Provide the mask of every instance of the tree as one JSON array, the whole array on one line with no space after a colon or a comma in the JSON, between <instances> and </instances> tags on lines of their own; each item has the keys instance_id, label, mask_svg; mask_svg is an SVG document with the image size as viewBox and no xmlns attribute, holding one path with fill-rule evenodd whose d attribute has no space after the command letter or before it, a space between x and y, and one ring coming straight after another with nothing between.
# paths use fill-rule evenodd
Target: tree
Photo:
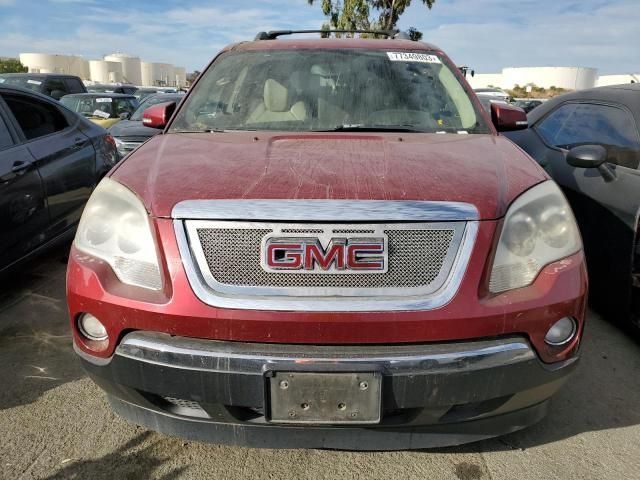
<instances>
[{"instance_id":1,"label":"tree","mask_svg":"<svg viewBox=\"0 0 640 480\"><path fill-rule=\"evenodd\" d=\"M390 30L395 29L399 18L410 4L412 0L320 0L323 13L329 21L323 25L322 30L336 29L353 30ZM422 39L422 33L413 26L409 30L410 37L414 40ZM422 4L431 9L437 0L421 0ZM319 0L307 0L311 6ZM373 11L377 18L370 16Z\"/></svg>"},{"instance_id":2,"label":"tree","mask_svg":"<svg viewBox=\"0 0 640 480\"><path fill-rule=\"evenodd\" d=\"M24 73L28 72L28 68L21 63L18 59L8 58L0 59L0 74L5 73Z\"/></svg>"}]
</instances>

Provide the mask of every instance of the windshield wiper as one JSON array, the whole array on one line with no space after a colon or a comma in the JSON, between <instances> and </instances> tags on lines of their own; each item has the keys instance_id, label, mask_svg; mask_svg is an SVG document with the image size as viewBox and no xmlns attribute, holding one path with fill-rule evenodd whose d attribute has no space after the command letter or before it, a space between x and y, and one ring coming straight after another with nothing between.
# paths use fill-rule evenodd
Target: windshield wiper
<instances>
[{"instance_id":1,"label":"windshield wiper","mask_svg":"<svg viewBox=\"0 0 640 480\"><path fill-rule=\"evenodd\" d=\"M343 131L350 132L348 131L380 132L403 132L426 133L426 131L410 124L392 125L380 125L372 124L374 125L356 124L343 124L327 130L317 130L320 131Z\"/></svg>"}]
</instances>

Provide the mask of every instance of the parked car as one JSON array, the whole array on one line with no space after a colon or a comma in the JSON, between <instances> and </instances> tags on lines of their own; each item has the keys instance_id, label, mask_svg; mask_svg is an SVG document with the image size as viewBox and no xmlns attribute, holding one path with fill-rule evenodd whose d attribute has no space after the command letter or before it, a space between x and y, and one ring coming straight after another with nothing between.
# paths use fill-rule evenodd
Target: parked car
<instances>
[{"instance_id":1,"label":"parked car","mask_svg":"<svg viewBox=\"0 0 640 480\"><path fill-rule=\"evenodd\" d=\"M114 139L103 129L71 112L49 97L19 88L0 85L0 224L0 273L5 274L20 262L44 250L57 242L71 239L85 204L96 184L118 160Z\"/></svg>"},{"instance_id":2,"label":"parked car","mask_svg":"<svg viewBox=\"0 0 640 480\"><path fill-rule=\"evenodd\" d=\"M289 32L271 32L220 51L181 103L161 103L145 110L144 125L164 130L128 156L95 190L86 208L70 254L67 278L67 294L74 344L85 370L107 392L114 411L137 423L166 433L215 442L286 448L399 449L456 444L511 432L538 421L546 412L549 400L576 366L586 310L587 276L579 234L571 210L559 188L532 159L497 131L527 127L523 110L496 103L491 105L495 128L448 55L432 45L403 39L320 38L271 41Z\"/></svg>"},{"instance_id":3,"label":"parked car","mask_svg":"<svg viewBox=\"0 0 640 480\"><path fill-rule=\"evenodd\" d=\"M137 90L134 94L140 103L147 97L153 95L162 93L166 93L165 92L157 88L141 88Z\"/></svg>"},{"instance_id":4,"label":"parked car","mask_svg":"<svg viewBox=\"0 0 640 480\"><path fill-rule=\"evenodd\" d=\"M543 101L535 99L521 99L519 100L515 100L512 104L523 109L527 113L528 113L543 103Z\"/></svg>"},{"instance_id":5,"label":"parked car","mask_svg":"<svg viewBox=\"0 0 640 480\"><path fill-rule=\"evenodd\" d=\"M611 318L640 330L640 230L638 222L640 211L640 132L640 84L630 84L578 91L551 99L529 113L530 128L506 135L536 159L562 188L574 211L582 233L591 281L590 295L593 306Z\"/></svg>"},{"instance_id":6,"label":"parked car","mask_svg":"<svg viewBox=\"0 0 640 480\"><path fill-rule=\"evenodd\" d=\"M12 86L24 88L35 92L44 94L58 100L65 95L79 93L86 93L87 90L79 77L70 75L56 74L14 73L8 74L0 74L0 86Z\"/></svg>"},{"instance_id":7,"label":"parked car","mask_svg":"<svg viewBox=\"0 0 640 480\"><path fill-rule=\"evenodd\" d=\"M136 93L139 88L133 85L123 84L94 84L87 86L87 91L91 93L118 93L132 95Z\"/></svg>"},{"instance_id":8,"label":"parked car","mask_svg":"<svg viewBox=\"0 0 640 480\"><path fill-rule=\"evenodd\" d=\"M478 99L486 112L490 115L491 113L491 106L493 103L504 104L508 104L508 102L497 97L492 95L477 94Z\"/></svg>"},{"instance_id":9,"label":"parked car","mask_svg":"<svg viewBox=\"0 0 640 480\"><path fill-rule=\"evenodd\" d=\"M160 132L157 128L146 127L143 123L143 114L146 109L154 105L165 102L179 102L184 96L184 94L167 94L161 93L148 96L141 102L136 110L129 119L114 124L109 130L115 140L118 151L122 157L139 147L143 143Z\"/></svg>"},{"instance_id":10,"label":"parked car","mask_svg":"<svg viewBox=\"0 0 640 480\"><path fill-rule=\"evenodd\" d=\"M71 110L80 114L103 128L109 128L118 122L129 118L138 107L138 102L135 96L115 93L88 93L82 94L67 95L61 99L61 103Z\"/></svg>"},{"instance_id":11,"label":"parked car","mask_svg":"<svg viewBox=\"0 0 640 480\"><path fill-rule=\"evenodd\" d=\"M503 90L498 88L476 88L474 90L476 94L481 95L491 96L497 98L495 99L501 100L506 102L510 102L511 98L509 94Z\"/></svg>"}]
</instances>

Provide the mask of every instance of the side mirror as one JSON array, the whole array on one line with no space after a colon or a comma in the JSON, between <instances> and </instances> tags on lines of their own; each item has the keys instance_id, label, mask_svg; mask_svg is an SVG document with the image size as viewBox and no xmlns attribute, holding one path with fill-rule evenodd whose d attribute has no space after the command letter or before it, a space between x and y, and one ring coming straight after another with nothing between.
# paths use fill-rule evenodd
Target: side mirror
<instances>
[{"instance_id":1,"label":"side mirror","mask_svg":"<svg viewBox=\"0 0 640 480\"><path fill-rule=\"evenodd\" d=\"M60 90L52 90L50 96L56 100L61 100L59 99L68 94L67 93L67 92Z\"/></svg>"},{"instance_id":2,"label":"side mirror","mask_svg":"<svg viewBox=\"0 0 640 480\"><path fill-rule=\"evenodd\" d=\"M572 166L580 168L597 168L606 162L607 156L607 152L605 148L599 145L582 145L570 149L567 155L567 162Z\"/></svg>"},{"instance_id":3,"label":"side mirror","mask_svg":"<svg viewBox=\"0 0 640 480\"><path fill-rule=\"evenodd\" d=\"M518 130L525 129L528 127L528 122L526 114L521 108L506 104L491 102L491 116L493 124L499 132Z\"/></svg>"},{"instance_id":4,"label":"side mirror","mask_svg":"<svg viewBox=\"0 0 640 480\"><path fill-rule=\"evenodd\" d=\"M176 102L167 102L165 103L161 103L148 108L143 112L143 125L153 128L162 129L166 126L169 120L173 114L176 108Z\"/></svg>"},{"instance_id":5,"label":"side mirror","mask_svg":"<svg viewBox=\"0 0 640 480\"><path fill-rule=\"evenodd\" d=\"M122 120L128 120L130 118L131 114L128 112L124 112L120 114L119 117Z\"/></svg>"},{"instance_id":6,"label":"side mirror","mask_svg":"<svg viewBox=\"0 0 640 480\"><path fill-rule=\"evenodd\" d=\"M616 175L615 170L610 167L606 162L607 158L607 151L602 145L582 145L570 149L566 157L567 163L572 166L579 168L597 168L599 172L607 183L616 179Z\"/></svg>"}]
</instances>

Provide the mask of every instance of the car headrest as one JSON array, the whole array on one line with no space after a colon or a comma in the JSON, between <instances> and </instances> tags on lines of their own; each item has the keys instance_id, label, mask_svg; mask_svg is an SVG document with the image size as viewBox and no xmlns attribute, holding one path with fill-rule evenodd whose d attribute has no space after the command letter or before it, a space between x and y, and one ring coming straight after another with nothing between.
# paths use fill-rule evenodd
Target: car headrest
<instances>
[{"instance_id":1,"label":"car headrest","mask_svg":"<svg viewBox=\"0 0 640 480\"><path fill-rule=\"evenodd\" d=\"M289 93L286 87L274 79L266 79L264 86L264 101L266 109L273 112L283 112L289 110Z\"/></svg>"}]
</instances>

